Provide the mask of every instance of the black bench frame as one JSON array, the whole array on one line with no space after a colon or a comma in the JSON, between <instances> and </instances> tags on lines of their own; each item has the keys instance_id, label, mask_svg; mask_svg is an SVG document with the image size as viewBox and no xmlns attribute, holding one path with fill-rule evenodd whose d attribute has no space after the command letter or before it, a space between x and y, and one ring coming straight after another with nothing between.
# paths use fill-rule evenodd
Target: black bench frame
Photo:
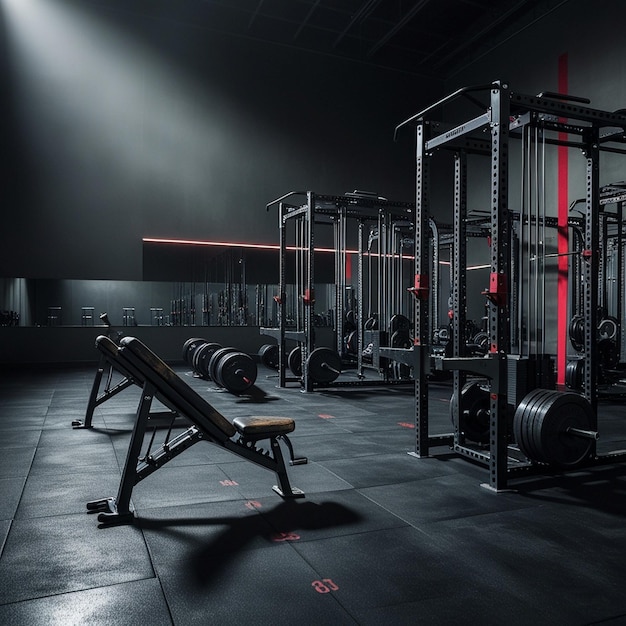
<instances>
[{"instance_id":1,"label":"black bench frame","mask_svg":"<svg viewBox=\"0 0 626 626\"><path fill-rule=\"evenodd\" d=\"M256 417L238 417L232 423L200 396L151 350L135 337L125 337L117 347L108 337L101 336L95 341L98 348L107 354L108 362L123 374L137 372L143 382L140 401L117 497L105 498L87 503L88 511L99 512L98 520L104 524L130 523L135 515L130 509L130 499L135 485L200 440L212 443L267 469L275 472L279 485L272 488L283 498L304 498L304 493L290 484L280 444L283 440L289 449L291 465L308 463L306 458L295 458L287 433L296 429L292 418ZM141 451L149 420L152 402L155 397L187 418L192 425L183 432L165 443L155 451L140 458ZM270 450L256 448L256 442L268 439Z\"/></svg>"},{"instance_id":2,"label":"black bench frame","mask_svg":"<svg viewBox=\"0 0 626 626\"><path fill-rule=\"evenodd\" d=\"M96 342L96 346L101 353L98 365L92 386L84 420L72 420L72 428L77 429L89 429L93 427L93 417L95 408L129 387L135 385L141 388L145 382L142 374L128 363L124 363L117 357L117 346L109 337L99 336ZM151 417L164 416L176 416L177 412L173 407L169 406L166 399L157 395L157 399L171 410L170 411L150 412ZM113 374L115 370L122 375L122 379L112 386ZM105 384L101 392L102 382L106 370Z\"/></svg>"}]
</instances>

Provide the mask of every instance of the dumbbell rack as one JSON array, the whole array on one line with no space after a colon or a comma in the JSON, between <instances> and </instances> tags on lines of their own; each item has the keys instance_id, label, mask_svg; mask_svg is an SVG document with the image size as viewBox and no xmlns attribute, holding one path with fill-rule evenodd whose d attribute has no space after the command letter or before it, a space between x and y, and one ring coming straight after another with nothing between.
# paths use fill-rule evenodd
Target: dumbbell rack
<instances>
[{"instance_id":1,"label":"dumbbell rack","mask_svg":"<svg viewBox=\"0 0 626 626\"><path fill-rule=\"evenodd\" d=\"M586 160L586 194L583 214L584 236L582 272L584 296L585 339L584 356L586 364L581 396L577 396L590 410L590 428L572 430L573 437L592 438L597 435L597 383L595 373L596 327L596 304L598 300L599 236L599 157L602 150L625 154L624 148L605 145L611 142L624 143L625 115L588 108L585 101L554 96L529 96L512 92L503 81L460 89L408 119L397 127L396 131L409 124L416 125L417 157L415 223L415 279L412 291L415 297L415 343L411 355L415 381L415 457L429 457L431 447L450 442L455 453L488 467L489 481L484 485L495 491L506 490L509 479L545 470L545 465L511 454L508 412L511 293L513 288L510 243L511 217L509 213L509 147L511 131L528 126L550 134L549 144L582 150ZM489 438L487 451L468 445L459 429L458 414L454 421L454 434L430 435L427 378L431 370L429 324L430 303L428 222L430 207L430 166L433 155L442 149L452 150L454 154L454 235L453 326L454 357L436 359L436 367L454 373L454 396L457 406L468 374L484 377L489 383ZM489 158L491 266L490 283L484 295L488 298L489 352L485 358L466 357L461 339L465 320L466 296L466 227L468 192L467 154L480 154ZM427 117L445 105L464 98L476 105L486 100L482 114L449 128ZM592 440L585 464L608 463L625 460L626 453L619 451L599 456ZM618 127L619 131L605 135L609 127ZM579 136L578 142L563 137Z\"/></svg>"}]
</instances>

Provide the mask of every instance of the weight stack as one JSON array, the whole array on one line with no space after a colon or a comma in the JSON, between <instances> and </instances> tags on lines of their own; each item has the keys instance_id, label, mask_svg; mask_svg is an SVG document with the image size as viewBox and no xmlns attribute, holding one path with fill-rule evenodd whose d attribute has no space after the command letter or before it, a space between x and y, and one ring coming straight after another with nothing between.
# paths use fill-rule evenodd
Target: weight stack
<instances>
[{"instance_id":1,"label":"weight stack","mask_svg":"<svg viewBox=\"0 0 626 626\"><path fill-rule=\"evenodd\" d=\"M515 410L529 392L537 388L548 389L555 389L556 382L554 371L554 361L550 355L534 355L529 357L517 355L508 355L508 369L507 404Z\"/></svg>"}]
</instances>

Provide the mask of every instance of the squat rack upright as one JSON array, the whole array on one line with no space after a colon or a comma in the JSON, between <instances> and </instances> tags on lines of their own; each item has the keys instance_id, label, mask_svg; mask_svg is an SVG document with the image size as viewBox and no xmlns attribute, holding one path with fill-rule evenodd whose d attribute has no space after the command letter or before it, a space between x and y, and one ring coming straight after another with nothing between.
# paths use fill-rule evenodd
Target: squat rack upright
<instances>
[{"instance_id":1,"label":"squat rack upright","mask_svg":"<svg viewBox=\"0 0 626 626\"><path fill-rule=\"evenodd\" d=\"M411 291L415 297L415 325L413 355L415 386L415 456L428 457L431 447L449 443L457 454L487 466L489 475L487 486L496 491L506 490L509 479L545 470L545 466L521 455L512 456L509 397L511 382L509 372L511 296L515 287L512 281L511 218L509 207L509 148L512 132L527 126L539 129L546 144L580 149L585 157L586 189L583 213L584 237L582 264L585 369L581 397L590 410L589 428L570 432L573 439L579 436L590 439L584 464L606 463L626 459L626 453L619 451L599 456L596 451L597 421L596 339L599 265L600 151L626 154L623 148L608 145L625 141L626 115L589 108L587 100L558 94L531 96L512 92L504 81L496 81L490 84L461 88L401 123L396 131L409 124L416 125L415 274ZM487 451L467 445L456 417L453 435L430 435L429 428L427 376L431 371L429 320L430 299L428 227L431 194L430 169L433 155L442 148L454 151L454 227L453 325L454 357L433 359L435 368L454 372L454 395L458 407L466 374L475 374L489 379L489 438ZM468 194L467 154L482 154L490 159L489 175L491 264L489 285L484 293L488 302L489 352L484 358L466 357L460 337L465 320L466 292L466 225ZM452 127L445 127L428 116L460 98L479 106L483 113ZM572 141L563 135L579 137Z\"/></svg>"}]
</instances>

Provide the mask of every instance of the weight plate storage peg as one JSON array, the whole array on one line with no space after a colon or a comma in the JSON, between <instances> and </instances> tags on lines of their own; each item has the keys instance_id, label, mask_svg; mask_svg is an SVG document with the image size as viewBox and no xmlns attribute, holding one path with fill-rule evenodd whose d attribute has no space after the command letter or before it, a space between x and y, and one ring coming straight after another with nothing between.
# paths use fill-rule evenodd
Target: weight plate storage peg
<instances>
[{"instance_id":1,"label":"weight plate storage peg","mask_svg":"<svg viewBox=\"0 0 626 626\"><path fill-rule=\"evenodd\" d=\"M573 468L584 462L592 453L595 441L598 437L597 431L591 430L594 422L591 405L586 398L576 393L542 389L535 389L526 395L515 411L513 428L516 441L522 453L530 460L563 468Z\"/></svg>"},{"instance_id":2,"label":"weight plate storage peg","mask_svg":"<svg viewBox=\"0 0 626 626\"><path fill-rule=\"evenodd\" d=\"M467 439L479 443L487 443L489 439L490 419L490 397L488 389L478 382L467 382L463 387L460 394L460 411L456 399L456 395L452 394L450 405L450 413L452 422L458 412L459 429Z\"/></svg>"},{"instance_id":3,"label":"weight plate storage peg","mask_svg":"<svg viewBox=\"0 0 626 626\"><path fill-rule=\"evenodd\" d=\"M308 374L313 381L322 384L328 384L336 380L341 373L342 362L340 357L337 352L329 348L324 347L320 347L313 350L307 360Z\"/></svg>"},{"instance_id":4,"label":"weight plate storage peg","mask_svg":"<svg viewBox=\"0 0 626 626\"><path fill-rule=\"evenodd\" d=\"M598 339L601 340L606 339L611 340L615 340L618 335L619 323L616 317L606 315L608 316L603 317L598 324Z\"/></svg>"}]
</instances>

